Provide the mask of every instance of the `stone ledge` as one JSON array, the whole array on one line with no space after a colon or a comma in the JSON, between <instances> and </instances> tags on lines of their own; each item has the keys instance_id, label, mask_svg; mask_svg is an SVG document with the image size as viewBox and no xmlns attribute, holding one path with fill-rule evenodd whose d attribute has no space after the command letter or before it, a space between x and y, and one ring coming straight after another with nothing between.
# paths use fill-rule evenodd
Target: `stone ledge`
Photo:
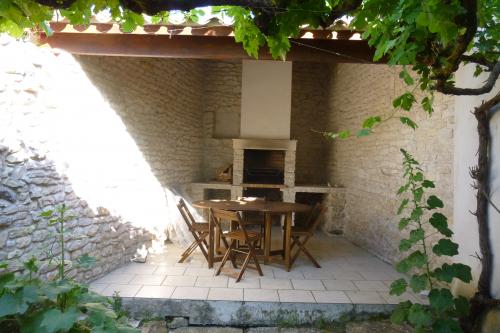
<instances>
[{"instance_id":1,"label":"stone ledge","mask_svg":"<svg viewBox=\"0 0 500 333\"><path fill-rule=\"evenodd\" d=\"M123 305L133 318L152 317L163 317L168 316L189 318L189 325L222 326L274 326L278 322L288 322L293 321L294 325L313 325L317 320L332 321L337 320L346 314L388 314L394 309L396 305L380 304L353 304L335 303L331 304L301 303L257 302L233 301L178 300L170 299L158 299L122 297Z\"/></svg>"}]
</instances>

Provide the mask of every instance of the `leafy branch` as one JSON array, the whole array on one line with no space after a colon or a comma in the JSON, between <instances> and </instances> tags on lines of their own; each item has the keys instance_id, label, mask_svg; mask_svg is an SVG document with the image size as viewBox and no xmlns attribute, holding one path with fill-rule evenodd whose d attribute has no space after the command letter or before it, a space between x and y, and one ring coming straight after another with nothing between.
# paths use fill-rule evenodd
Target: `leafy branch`
<instances>
[{"instance_id":1,"label":"leafy branch","mask_svg":"<svg viewBox=\"0 0 500 333\"><path fill-rule=\"evenodd\" d=\"M409 237L400 241L399 250L403 253L415 249L395 266L398 272L412 275L392 282L390 294L400 296L409 288L416 293L424 292L429 294L429 306L408 301L400 303L391 318L396 323L401 324L405 322L415 327L416 332L424 332L430 329L434 332L440 333L449 332L463 332L457 319L467 314L469 310L468 300L462 296L454 297L450 290L450 284L455 277L468 284L472 279L471 267L458 263L445 263L438 267L433 267L430 249L435 256L442 257L451 257L458 254L458 245L450 239L453 233L449 228L446 216L436 210L444 208L442 200L435 195L426 196L426 191L435 187L434 182L426 179L419 164L411 154L401 149L403 156L403 166L406 182L398 189L398 195L404 195L398 209L398 215L404 214L399 223L399 229L409 231ZM429 235L428 228L433 228L435 234L441 234L442 238L435 242L431 249L428 243ZM423 218L431 214L430 218Z\"/></svg>"}]
</instances>

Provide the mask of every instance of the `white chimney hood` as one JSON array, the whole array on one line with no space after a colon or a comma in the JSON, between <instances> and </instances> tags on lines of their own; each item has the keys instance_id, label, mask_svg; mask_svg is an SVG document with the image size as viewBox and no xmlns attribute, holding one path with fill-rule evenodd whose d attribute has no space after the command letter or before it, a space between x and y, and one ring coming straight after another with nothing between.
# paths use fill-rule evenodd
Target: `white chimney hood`
<instances>
[{"instance_id":1,"label":"white chimney hood","mask_svg":"<svg viewBox=\"0 0 500 333\"><path fill-rule=\"evenodd\" d=\"M263 61L243 60L242 83L240 137L246 139L290 139L291 105L292 73L292 62L270 61Z\"/></svg>"}]
</instances>

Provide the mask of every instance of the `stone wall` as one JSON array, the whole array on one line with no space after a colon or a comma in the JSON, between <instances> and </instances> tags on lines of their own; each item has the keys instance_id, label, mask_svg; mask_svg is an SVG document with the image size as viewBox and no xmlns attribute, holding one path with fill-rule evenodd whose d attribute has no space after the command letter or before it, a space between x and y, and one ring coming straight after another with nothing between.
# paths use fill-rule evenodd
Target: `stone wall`
<instances>
[{"instance_id":1,"label":"stone wall","mask_svg":"<svg viewBox=\"0 0 500 333\"><path fill-rule=\"evenodd\" d=\"M0 187L0 260L21 261L51 242L47 226L37 218L40 212L64 202L69 206L76 218L69 226L73 238L68 243L72 259L84 253L96 256L99 264L92 270L71 272L79 279L90 280L118 266L129 259L137 250L149 248L152 238L161 244L173 215L169 210L176 209L175 204L165 199L171 187L178 187L201 178L203 136L201 119L202 63L194 60L182 60L92 57L74 57L66 53L39 48L29 43L16 42L2 37L0 44L2 59L0 66ZM54 273L46 266L41 273L50 276ZM76 235L88 236L78 240Z\"/></svg>"},{"instance_id":2,"label":"stone wall","mask_svg":"<svg viewBox=\"0 0 500 333\"><path fill-rule=\"evenodd\" d=\"M203 126L201 121L203 100L202 83L203 78L201 62L193 60L93 56L77 56L76 59L91 81L106 99L113 109L120 117L157 178L165 186L174 186L200 180L202 171Z\"/></svg>"},{"instance_id":3,"label":"stone wall","mask_svg":"<svg viewBox=\"0 0 500 333\"><path fill-rule=\"evenodd\" d=\"M241 84L242 66L241 62L229 62L203 61L204 78L202 106L203 112L203 130L204 144L203 149L203 178L208 181L213 179L218 173L233 163L233 155L232 138L238 138L240 126L241 94Z\"/></svg>"},{"instance_id":4,"label":"stone wall","mask_svg":"<svg viewBox=\"0 0 500 333\"><path fill-rule=\"evenodd\" d=\"M8 262L11 270L18 270L25 261L33 256L43 262L39 274L49 279L54 278L58 273L56 267L47 263L47 251L52 248L53 254L58 255L62 252L56 243L55 226L48 226L46 220L40 217L40 213L47 210L53 210L64 203L68 207L67 216L75 216L75 219L64 224L67 234L65 238L66 258L73 262L73 267L67 271L67 275L82 281L88 281L118 267L136 254L137 249L150 246L152 235L141 228L136 228L119 217L111 215L105 208L91 209L87 203L76 195L68 178L58 173L55 163L34 148L29 148L21 141L15 146L11 140L10 147L0 145L0 261ZM89 255L97 259L98 264L90 268L77 267L76 262L81 255Z\"/></svg>"},{"instance_id":5,"label":"stone wall","mask_svg":"<svg viewBox=\"0 0 500 333\"><path fill-rule=\"evenodd\" d=\"M327 64L293 62L292 85L291 131L291 138L297 140L296 163L296 183L309 184L324 184L328 181L327 170L329 143L324 139L322 135L312 131L320 131L327 130L328 121L328 88L330 77L329 68Z\"/></svg>"},{"instance_id":6,"label":"stone wall","mask_svg":"<svg viewBox=\"0 0 500 333\"><path fill-rule=\"evenodd\" d=\"M435 101L435 113L429 118L422 110L418 109L409 115L418 123L419 127L416 132L404 126L396 119L385 124L368 137L335 141L331 146L329 166L330 183L346 186L346 194L343 221L336 221L336 225L343 224L344 234L354 242L387 260L394 261L398 256L398 245L401 237L397 224L399 220L395 213L399 202L396 192L402 182L402 157L398 149L404 148L414 155L422 164L425 173L428 178L436 181L436 191L445 203L444 213L451 219L453 200L453 98L436 94ZM335 131L346 129L354 131L359 129L364 119L370 116L390 114L392 107L392 100L403 93L406 88L398 77L399 69L381 65L339 64L332 67L329 103L330 107L330 128Z\"/></svg>"}]
</instances>

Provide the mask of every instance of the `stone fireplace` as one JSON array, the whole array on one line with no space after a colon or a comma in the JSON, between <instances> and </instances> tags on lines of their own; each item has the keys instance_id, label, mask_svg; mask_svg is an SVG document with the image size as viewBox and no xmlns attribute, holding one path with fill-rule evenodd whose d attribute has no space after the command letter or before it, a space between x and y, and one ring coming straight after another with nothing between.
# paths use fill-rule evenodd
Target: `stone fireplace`
<instances>
[{"instance_id":1,"label":"stone fireplace","mask_svg":"<svg viewBox=\"0 0 500 333\"><path fill-rule=\"evenodd\" d=\"M286 190L293 188L295 184L295 170L296 140L274 139L233 139L233 185L241 189L241 195L243 195L243 190L250 188L259 188L278 189L283 191L283 201L294 201L293 195ZM272 173L271 176L266 176L259 182L250 181L248 174L255 164L257 171L268 172ZM275 176L281 170L278 164L281 159L277 156L282 156L282 173L279 177ZM278 178L282 178L282 182L272 182ZM256 164L265 160L265 164ZM256 158L253 160L248 160L252 158Z\"/></svg>"}]
</instances>

